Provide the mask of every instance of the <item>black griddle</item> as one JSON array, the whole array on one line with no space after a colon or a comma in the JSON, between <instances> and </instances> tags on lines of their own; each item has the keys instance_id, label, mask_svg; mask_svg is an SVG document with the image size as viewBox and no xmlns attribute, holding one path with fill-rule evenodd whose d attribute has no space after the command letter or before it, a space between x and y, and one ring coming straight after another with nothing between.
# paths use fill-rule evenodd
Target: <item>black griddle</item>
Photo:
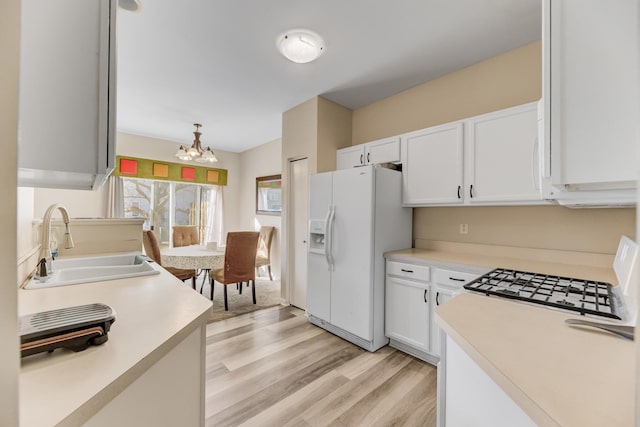
<instances>
[{"instance_id":1,"label":"black griddle","mask_svg":"<svg viewBox=\"0 0 640 427\"><path fill-rule=\"evenodd\" d=\"M21 355L23 357L46 351L51 352L58 348L65 348L76 352L84 350L90 346L104 344L108 339L108 333L112 324L115 320L115 312L106 304L94 303L29 314L19 318L19 328Z\"/></svg>"}]
</instances>

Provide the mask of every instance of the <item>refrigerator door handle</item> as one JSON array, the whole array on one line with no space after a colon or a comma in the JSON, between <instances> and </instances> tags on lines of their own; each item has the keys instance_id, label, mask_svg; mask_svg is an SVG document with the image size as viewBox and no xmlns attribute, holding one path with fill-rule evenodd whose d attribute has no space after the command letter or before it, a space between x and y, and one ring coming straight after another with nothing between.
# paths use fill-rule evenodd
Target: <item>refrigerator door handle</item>
<instances>
[{"instance_id":1,"label":"refrigerator door handle","mask_svg":"<svg viewBox=\"0 0 640 427\"><path fill-rule=\"evenodd\" d=\"M333 253L333 230L335 218L335 207L333 204L330 208L329 225L328 238L328 242L325 247L329 246L328 247L328 256L329 266L330 270L334 270L334 261L332 251Z\"/></svg>"},{"instance_id":2,"label":"refrigerator door handle","mask_svg":"<svg viewBox=\"0 0 640 427\"><path fill-rule=\"evenodd\" d=\"M329 251L330 251L329 247L330 239L329 228L330 224L331 212L331 205L329 205L327 211L325 219L324 236L324 253L327 264L328 269L331 270L331 263Z\"/></svg>"}]
</instances>

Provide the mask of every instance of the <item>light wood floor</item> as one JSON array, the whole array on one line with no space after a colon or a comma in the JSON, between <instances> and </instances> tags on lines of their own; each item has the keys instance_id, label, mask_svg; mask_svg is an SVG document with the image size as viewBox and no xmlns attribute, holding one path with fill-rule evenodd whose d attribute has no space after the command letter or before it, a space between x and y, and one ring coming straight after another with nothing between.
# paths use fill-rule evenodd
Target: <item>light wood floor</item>
<instances>
[{"instance_id":1,"label":"light wood floor","mask_svg":"<svg viewBox=\"0 0 640 427\"><path fill-rule=\"evenodd\" d=\"M309 323L301 310L290 307L275 307L207 325L206 398L205 418L207 426L428 426L436 425L436 368L388 346L371 354Z\"/></svg>"}]
</instances>

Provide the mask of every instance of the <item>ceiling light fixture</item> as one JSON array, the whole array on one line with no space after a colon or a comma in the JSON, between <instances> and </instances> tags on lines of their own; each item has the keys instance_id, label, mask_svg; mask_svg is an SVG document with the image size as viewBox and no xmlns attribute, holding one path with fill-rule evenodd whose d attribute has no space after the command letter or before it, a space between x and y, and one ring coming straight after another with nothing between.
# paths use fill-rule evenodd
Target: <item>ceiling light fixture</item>
<instances>
[{"instance_id":1,"label":"ceiling light fixture","mask_svg":"<svg viewBox=\"0 0 640 427\"><path fill-rule=\"evenodd\" d=\"M118 3L119 7L130 12L140 12L142 8L142 5L140 0L118 0Z\"/></svg>"},{"instance_id":2,"label":"ceiling light fixture","mask_svg":"<svg viewBox=\"0 0 640 427\"><path fill-rule=\"evenodd\" d=\"M282 55L291 61L297 63L308 63L318 58L324 51L324 44L322 39L319 35L312 31L304 29L297 29L288 31L280 35L277 40L277 46Z\"/></svg>"},{"instance_id":3,"label":"ceiling light fixture","mask_svg":"<svg viewBox=\"0 0 640 427\"><path fill-rule=\"evenodd\" d=\"M195 136L192 146L188 150L181 144L175 155L178 159L186 161L194 160L194 161L202 163L215 163L219 161L214 153L209 146L205 149L202 149L201 144L200 137L202 133L198 129L203 126L197 123L193 123L197 130L193 132Z\"/></svg>"}]
</instances>

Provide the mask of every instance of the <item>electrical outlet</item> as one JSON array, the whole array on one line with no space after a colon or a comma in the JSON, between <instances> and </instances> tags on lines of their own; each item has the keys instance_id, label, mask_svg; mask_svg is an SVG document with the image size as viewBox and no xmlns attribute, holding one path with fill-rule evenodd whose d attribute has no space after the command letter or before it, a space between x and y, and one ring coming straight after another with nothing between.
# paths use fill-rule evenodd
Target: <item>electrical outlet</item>
<instances>
[{"instance_id":1,"label":"electrical outlet","mask_svg":"<svg viewBox=\"0 0 640 427\"><path fill-rule=\"evenodd\" d=\"M459 233L462 234L468 234L468 224L460 224L459 227Z\"/></svg>"}]
</instances>

